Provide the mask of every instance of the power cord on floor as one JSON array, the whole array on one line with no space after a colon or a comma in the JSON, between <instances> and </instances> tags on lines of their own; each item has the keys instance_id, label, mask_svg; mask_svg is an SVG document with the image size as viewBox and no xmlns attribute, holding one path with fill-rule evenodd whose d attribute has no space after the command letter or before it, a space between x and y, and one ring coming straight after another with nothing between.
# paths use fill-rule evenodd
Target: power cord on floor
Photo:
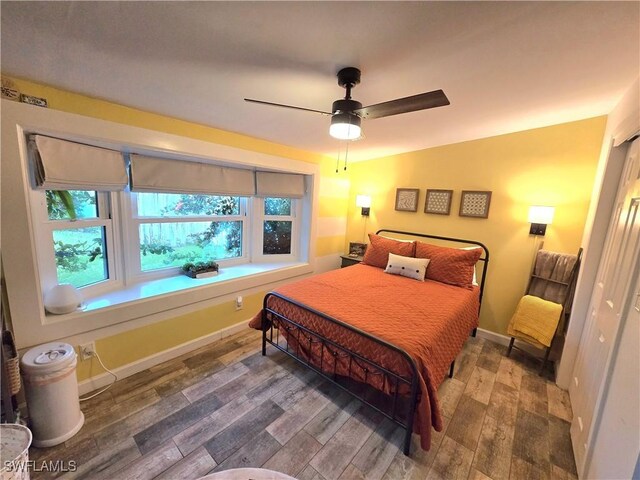
<instances>
[{"instance_id":1,"label":"power cord on floor","mask_svg":"<svg viewBox=\"0 0 640 480\"><path fill-rule=\"evenodd\" d=\"M82 402L93 398L105 392L118 380L118 376L112 371L105 366L100 357L98 353L94 351L93 355L98 361L104 370L110 374L114 377L114 381L110 384L101 390L87 397L81 397L78 399Z\"/></svg>"}]
</instances>

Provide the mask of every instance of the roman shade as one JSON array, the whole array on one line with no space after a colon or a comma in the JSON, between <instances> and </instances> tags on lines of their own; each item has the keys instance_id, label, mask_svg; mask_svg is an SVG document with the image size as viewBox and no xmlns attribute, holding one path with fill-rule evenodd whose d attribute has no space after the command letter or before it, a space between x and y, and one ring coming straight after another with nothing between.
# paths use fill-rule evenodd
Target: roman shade
<instances>
[{"instance_id":1,"label":"roman shade","mask_svg":"<svg viewBox=\"0 0 640 480\"><path fill-rule=\"evenodd\" d=\"M159 192L218 195L229 195L250 196L255 195L255 187L254 172L247 169L234 168L194 162L156 158L133 154L131 158L131 172L130 177L131 191L138 192Z\"/></svg>"},{"instance_id":2,"label":"roman shade","mask_svg":"<svg viewBox=\"0 0 640 480\"><path fill-rule=\"evenodd\" d=\"M256 195L264 197L275 197L298 198L303 197L305 192L304 181L304 175L272 172L262 172L258 171L256 174Z\"/></svg>"},{"instance_id":3,"label":"roman shade","mask_svg":"<svg viewBox=\"0 0 640 480\"><path fill-rule=\"evenodd\" d=\"M124 190L128 182L124 159L120 152L39 135L32 135L29 140L29 150L32 159L36 188L51 190L87 190L110 191Z\"/></svg>"}]
</instances>

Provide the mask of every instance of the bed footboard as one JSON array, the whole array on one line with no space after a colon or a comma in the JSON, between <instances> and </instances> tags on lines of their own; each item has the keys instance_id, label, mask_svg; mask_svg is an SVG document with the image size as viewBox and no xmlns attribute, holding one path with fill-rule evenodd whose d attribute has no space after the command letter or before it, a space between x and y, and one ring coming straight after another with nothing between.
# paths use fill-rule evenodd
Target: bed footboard
<instances>
[{"instance_id":1,"label":"bed footboard","mask_svg":"<svg viewBox=\"0 0 640 480\"><path fill-rule=\"evenodd\" d=\"M266 355L267 342L288 355L391 420L405 429L403 444L403 453L409 456L415 413L420 393L418 371L414 360L406 351L392 344L325 314L275 292L270 292L264 297L262 317L262 355ZM268 305L270 297L276 297L374 342L400 355L406 363L411 376L407 377L398 374L316 332L293 320L286 317ZM352 369L358 368L364 375L364 383L367 384L367 375L385 375L392 386L388 401L383 406L365 398L367 392L361 393L356 390L355 386L341 380L345 376L337 372L337 363L339 358L348 364L346 378L351 378ZM291 347L284 334L280 334L283 328L295 341L295 347ZM325 350L334 360L332 366L325 361ZM312 347L319 348L320 354L318 359L313 358ZM308 354L303 354L299 346L308 342ZM400 391L409 391L409 397Z\"/></svg>"}]
</instances>

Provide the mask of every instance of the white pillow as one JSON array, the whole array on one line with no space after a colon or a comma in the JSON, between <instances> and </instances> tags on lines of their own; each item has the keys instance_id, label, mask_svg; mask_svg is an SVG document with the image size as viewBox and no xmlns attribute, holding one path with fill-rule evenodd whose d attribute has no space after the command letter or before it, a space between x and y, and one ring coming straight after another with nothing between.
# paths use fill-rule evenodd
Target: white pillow
<instances>
[{"instance_id":1,"label":"white pillow","mask_svg":"<svg viewBox=\"0 0 640 480\"><path fill-rule=\"evenodd\" d=\"M403 276L421 281L424 281L427 267L430 259L407 257L389 253L388 262L384 272Z\"/></svg>"}]
</instances>

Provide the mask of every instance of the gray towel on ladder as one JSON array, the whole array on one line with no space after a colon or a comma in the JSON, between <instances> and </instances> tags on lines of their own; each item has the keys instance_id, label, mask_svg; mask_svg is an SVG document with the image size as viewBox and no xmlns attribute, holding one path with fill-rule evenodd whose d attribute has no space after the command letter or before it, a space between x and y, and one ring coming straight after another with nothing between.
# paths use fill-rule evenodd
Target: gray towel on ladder
<instances>
[{"instance_id":1,"label":"gray towel on ladder","mask_svg":"<svg viewBox=\"0 0 640 480\"><path fill-rule=\"evenodd\" d=\"M533 273L537 276L542 278L532 278L531 284L527 293L553 302L564 305L569 292L570 286L564 285L546 280L548 278L559 282L570 283L572 272L577 260L577 255L540 250L537 255ZM570 309L570 305L565 305L567 311Z\"/></svg>"}]
</instances>

